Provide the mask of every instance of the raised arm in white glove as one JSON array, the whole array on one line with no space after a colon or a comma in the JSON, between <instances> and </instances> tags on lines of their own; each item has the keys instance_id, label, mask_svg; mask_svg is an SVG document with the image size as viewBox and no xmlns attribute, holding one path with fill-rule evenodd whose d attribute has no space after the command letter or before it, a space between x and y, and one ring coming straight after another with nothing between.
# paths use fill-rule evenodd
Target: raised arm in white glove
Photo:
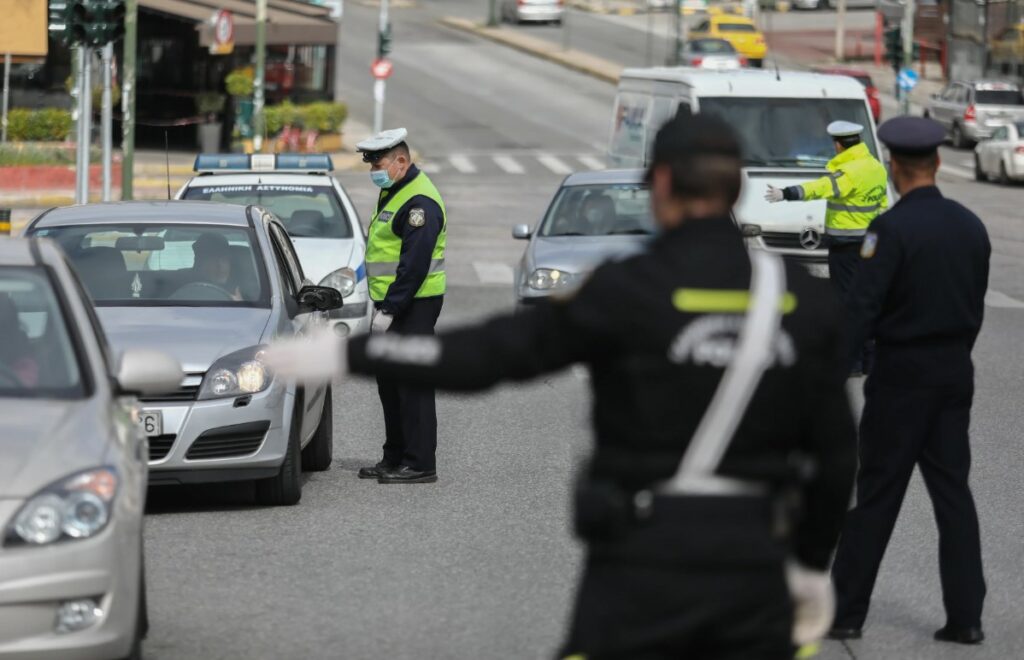
<instances>
[{"instance_id":1,"label":"raised arm in white glove","mask_svg":"<svg viewBox=\"0 0 1024 660\"><path fill-rule=\"evenodd\" d=\"M380 310L374 310L371 322L371 333L383 333L387 331L393 322L393 316Z\"/></svg>"},{"instance_id":2,"label":"raised arm in white glove","mask_svg":"<svg viewBox=\"0 0 1024 660\"><path fill-rule=\"evenodd\" d=\"M303 382L321 382L344 376L348 373L347 354L347 339L337 335L325 327L304 336L291 337L274 341L264 350L263 361L276 376Z\"/></svg>"},{"instance_id":3,"label":"raised arm in white glove","mask_svg":"<svg viewBox=\"0 0 1024 660\"><path fill-rule=\"evenodd\" d=\"M766 200L772 203L780 202L784 200L784 194L782 189L769 185L767 191L765 195Z\"/></svg>"},{"instance_id":4,"label":"raised arm in white glove","mask_svg":"<svg viewBox=\"0 0 1024 660\"><path fill-rule=\"evenodd\" d=\"M786 563L786 579L794 607L793 641L798 647L816 642L823 638L832 624L835 613L835 599L829 573L808 568L794 561Z\"/></svg>"}]
</instances>

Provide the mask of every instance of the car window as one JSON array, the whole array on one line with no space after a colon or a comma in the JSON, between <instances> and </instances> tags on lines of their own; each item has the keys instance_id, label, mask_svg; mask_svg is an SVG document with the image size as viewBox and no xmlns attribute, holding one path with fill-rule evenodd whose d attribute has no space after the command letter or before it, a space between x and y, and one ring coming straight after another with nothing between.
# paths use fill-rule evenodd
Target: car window
<instances>
[{"instance_id":1,"label":"car window","mask_svg":"<svg viewBox=\"0 0 1024 660\"><path fill-rule=\"evenodd\" d=\"M618 95L613 122L613 127L610 148L610 152L615 155L634 159L638 162L642 162L645 151L645 132L644 128L648 118L650 100L649 96L637 93L623 92Z\"/></svg>"},{"instance_id":2,"label":"car window","mask_svg":"<svg viewBox=\"0 0 1024 660\"><path fill-rule=\"evenodd\" d=\"M80 357L75 350L67 322L50 279L43 268L0 267L0 389L0 397L43 398L82 398L85 394Z\"/></svg>"},{"instance_id":3,"label":"car window","mask_svg":"<svg viewBox=\"0 0 1024 660\"><path fill-rule=\"evenodd\" d=\"M1004 105L1017 106L1024 105L1024 98L1019 90L1014 89L998 90L990 90L980 89L975 92L976 98L976 102L981 105Z\"/></svg>"},{"instance_id":4,"label":"car window","mask_svg":"<svg viewBox=\"0 0 1024 660\"><path fill-rule=\"evenodd\" d=\"M691 48L693 52L705 54L735 54L736 50L729 42L722 39L704 39L691 42Z\"/></svg>"},{"instance_id":5,"label":"car window","mask_svg":"<svg viewBox=\"0 0 1024 660\"><path fill-rule=\"evenodd\" d=\"M703 33L709 31L710 25L709 21L703 21L693 28L693 32Z\"/></svg>"},{"instance_id":6,"label":"car window","mask_svg":"<svg viewBox=\"0 0 1024 660\"><path fill-rule=\"evenodd\" d=\"M659 129L671 118L674 107L674 100L668 97L656 96L653 100L651 108L651 119L647 122L646 135L646 142L649 156L654 143L654 139Z\"/></svg>"},{"instance_id":7,"label":"car window","mask_svg":"<svg viewBox=\"0 0 1024 660\"><path fill-rule=\"evenodd\" d=\"M284 262L288 275L292 281L296 292L300 289L304 278L300 263L295 253L289 237L278 224L271 222L269 225L271 235L274 239L276 248L280 251L280 255Z\"/></svg>"},{"instance_id":8,"label":"car window","mask_svg":"<svg viewBox=\"0 0 1024 660\"><path fill-rule=\"evenodd\" d=\"M957 93L957 85L950 85L943 91L940 98L945 101L949 101L951 102L955 100Z\"/></svg>"},{"instance_id":9,"label":"car window","mask_svg":"<svg viewBox=\"0 0 1024 660\"><path fill-rule=\"evenodd\" d=\"M558 193L545 218L540 232L540 236L599 236L635 234L640 235L653 233L653 222L649 208L649 193L645 186L639 183L621 183L617 184L599 184L563 187Z\"/></svg>"},{"instance_id":10,"label":"car window","mask_svg":"<svg viewBox=\"0 0 1024 660\"><path fill-rule=\"evenodd\" d=\"M207 178L198 180L184 192L183 199L214 201L243 205L253 205L265 208L273 213L282 223L290 235L297 237L330 238L353 238L353 224L339 200L333 187L326 185L278 185L268 184L218 185Z\"/></svg>"},{"instance_id":11,"label":"car window","mask_svg":"<svg viewBox=\"0 0 1024 660\"><path fill-rule=\"evenodd\" d=\"M78 295L89 304L84 305L86 314L89 320L91 328L97 340L104 363L112 374L116 366L111 355L109 342L94 309L91 299L73 265L65 256L64 263L70 273L73 284Z\"/></svg>"},{"instance_id":12,"label":"car window","mask_svg":"<svg viewBox=\"0 0 1024 660\"><path fill-rule=\"evenodd\" d=\"M1006 140L1008 136L1008 130L1005 126L997 128L993 133L992 138L994 140Z\"/></svg>"},{"instance_id":13,"label":"car window","mask_svg":"<svg viewBox=\"0 0 1024 660\"><path fill-rule=\"evenodd\" d=\"M1016 131L1016 132L1018 136L1024 136L1024 122L1018 122L1014 124Z\"/></svg>"},{"instance_id":14,"label":"car window","mask_svg":"<svg viewBox=\"0 0 1024 660\"><path fill-rule=\"evenodd\" d=\"M96 306L220 306L269 307L269 293L263 261L252 230L247 228L210 225L165 224L148 222L143 224L86 225L54 227L37 230L34 234L53 238L62 246Z\"/></svg>"},{"instance_id":15,"label":"car window","mask_svg":"<svg viewBox=\"0 0 1024 660\"><path fill-rule=\"evenodd\" d=\"M756 27L754 25L743 23L720 23L717 29L721 32L734 32L753 33L757 31Z\"/></svg>"}]
</instances>

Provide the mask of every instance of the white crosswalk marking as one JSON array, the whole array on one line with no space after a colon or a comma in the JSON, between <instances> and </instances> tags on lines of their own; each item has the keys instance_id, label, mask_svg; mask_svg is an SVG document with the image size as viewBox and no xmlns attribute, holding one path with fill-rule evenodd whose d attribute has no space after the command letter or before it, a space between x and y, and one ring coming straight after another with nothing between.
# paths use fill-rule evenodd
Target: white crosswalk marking
<instances>
[{"instance_id":1,"label":"white crosswalk marking","mask_svg":"<svg viewBox=\"0 0 1024 660\"><path fill-rule=\"evenodd\" d=\"M547 154L540 154L536 157L538 161L554 173L567 175L572 173L573 169L562 160L555 156Z\"/></svg>"},{"instance_id":2,"label":"white crosswalk marking","mask_svg":"<svg viewBox=\"0 0 1024 660\"><path fill-rule=\"evenodd\" d=\"M577 158L586 168L593 170L604 170L606 166L604 162L594 156L584 155Z\"/></svg>"},{"instance_id":3,"label":"white crosswalk marking","mask_svg":"<svg viewBox=\"0 0 1024 660\"><path fill-rule=\"evenodd\" d=\"M454 168L459 172L465 174L477 173L477 168L468 157L461 155L453 155L448 159L453 168Z\"/></svg>"},{"instance_id":4,"label":"white crosswalk marking","mask_svg":"<svg viewBox=\"0 0 1024 660\"><path fill-rule=\"evenodd\" d=\"M435 174L441 171L441 167L439 164L431 162L423 162L416 165L422 171L428 174Z\"/></svg>"},{"instance_id":5,"label":"white crosswalk marking","mask_svg":"<svg viewBox=\"0 0 1024 660\"><path fill-rule=\"evenodd\" d=\"M480 282L484 284L493 284L512 285L514 275L512 267L502 263L492 262L486 262L474 261L473 267Z\"/></svg>"},{"instance_id":6,"label":"white crosswalk marking","mask_svg":"<svg viewBox=\"0 0 1024 660\"><path fill-rule=\"evenodd\" d=\"M494 162L506 173L511 174L524 174L525 171L524 167L520 163L510 156L497 155L493 157Z\"/></svg>"}]
</instances>

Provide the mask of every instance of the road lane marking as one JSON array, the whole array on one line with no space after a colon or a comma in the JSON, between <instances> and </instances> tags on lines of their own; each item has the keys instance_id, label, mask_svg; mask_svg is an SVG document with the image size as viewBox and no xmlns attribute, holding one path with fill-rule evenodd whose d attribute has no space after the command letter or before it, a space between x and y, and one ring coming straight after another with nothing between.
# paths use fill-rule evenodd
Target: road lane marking
<instances>
[{"instance_id":1,"label":"road lane marking","mask_svg":"<svg viewBox=\"0 0 1024 660\"><path fill-rule=\"evenodd\" d=\"M939 171L950 175L972 180L975 178L973 170L968 170L968 169L955 166L944 163L940 165Z\"/></svg>"},{"instance_id":2,"label":"road lane marking","mask_svg":"<svg viewBox=\"0 0 1024 660\"><path fill-rule=\"evenodd\" d=\"M1015 299L1001 292L989 289L986 293L985 300L985 304L991 307L1015 309L1024 309L1024 302Z\"/></svg>"},{"instance_id":3,"label":"road lane marking","mask_svg":"<svg viewBox=\"0 0 1024 660\"><path fill-rule=\"evenodd\" d=\"M473 267L480 282L484 284L492 284L511 285L513 282L513 271L512 267L502 263L490 262L484 262L474 261Z\"/></svg>"},{"instance_id":4,"label":"road lane marking","mask_svg":"<svg viewBox=\"0 0 1024 660\"><path fill-rule=\"evenodd\" d=\"M584 155L577 158L586 168L593 170L604 170L606 166L604 162L593 156Z\"/></svg>"},{"instance_id":5,"label":"road lane marking","mask_svg":"<svg viewBox=\"0 0 1024 660\"><path fill-rule=\"evenodd\" d=\"M550 154L540 154L536 157L538 161L551 171L557 174L567 175L572 173L573 169L560 159Z\"/></svg>"},{"instance_id":6,"label":"road lane marking","mask_svg":"<svg viewBox=\"0 0 1024 660\"><path fill-rule=\"evenodd\" d=\"M465 174L477 173L477 168L468 157L460 155L453 155L448 158L451 165L459 172Z\"/></svg>"},{"instance_id":7,"label":"road lane marking","mask_svg":"<svg viewBox=\"0 0 1024 660\"><path fill-rule=\"evenodd\" d=\"M511 174L524 174L525 170L521 164L513 158L509 156L499 155L495 155L493 158L494 162L506 173Z\"/></svg>"}]
</instances>

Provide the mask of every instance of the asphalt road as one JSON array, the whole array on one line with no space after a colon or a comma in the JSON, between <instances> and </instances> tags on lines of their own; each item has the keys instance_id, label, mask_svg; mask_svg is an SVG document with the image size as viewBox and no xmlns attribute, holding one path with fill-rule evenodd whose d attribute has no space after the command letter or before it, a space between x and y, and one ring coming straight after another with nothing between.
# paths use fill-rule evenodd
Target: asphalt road
<instances>
[{"instance_id":1,"label":"asphalt road","mask_svg":"<svg viewBox=\"0 0 1024 660\"><path fill-rule=\"evenodd\" d=\"M506 387L478 396L439 395L439 484L389 487L356 479L355 469L378 459L383 424L374 384L364 381L338 383L335 390L335 467L308 478L300 506L277 509L255 507L248 487L166 488L152 491L146 543L152 628L147 658L549 658L559 645L580 563L580 547L569 537L567 511L571 473L588 446L586 376L572 370L528 385ZM429 20L450 4L394 12L396 74L388 86L387 126L405 125L449 203L451 284L441 326L476 320L511 306L511 270L523 247L509 238L511 224L536 220L561 179L563 167L581 168L585 158L599 156L607 131L613 87L435 25ZM1024 456L1018 439L1024 420L1020 332L1024 309L1024 234L1019 217L1021 189L979 184L947 171L941 175L944 191L982 214L994 240L991 305L977 350L977 397L973 422L975 490L981 517L989 595L985 621L989 639L981 649L954 649L931 642L931 632L942 624L934 520L920 480L915 478L880 576L866 639L846 645L826 643L821 658L1017 658L1024 642L1019 616L1024 558L1021 478ZM346 81L352 113L366 124L371 116L371 82L367 67L373 48L373 10L351 3L346 8ZM362 173L340 177L367 216L374 192ZM945 152L945 160L969 159L967 152Z\"/></svg>"}]
</instances>

